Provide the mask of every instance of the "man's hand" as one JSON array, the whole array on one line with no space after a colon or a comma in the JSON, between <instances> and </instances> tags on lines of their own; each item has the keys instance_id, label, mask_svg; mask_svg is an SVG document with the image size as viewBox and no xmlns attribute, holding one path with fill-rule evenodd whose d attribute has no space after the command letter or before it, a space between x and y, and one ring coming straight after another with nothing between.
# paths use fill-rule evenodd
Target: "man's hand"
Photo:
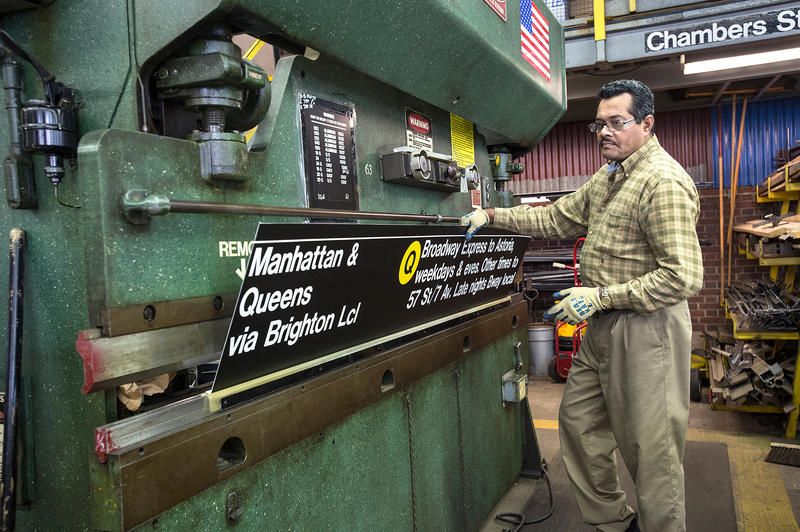
<instances>
[{"instance_id":1,"label":"man's hand","mask_svg":"<svg viewBox=\"0 0 800 532\"><path fill-rule=\"evenodd\" d=\"M596 312L605 308L601 302L598 288L580 287L573 287L557 292L553 295L554 299L561 299L561 301L549 309L544 315L545 320L551 318L571 324L575 325L587 319Z\"/></svg>"},{"instance_id":2,"label":"man's hand","mask_svg":"<svg viewBox=\"0 0 800 532\"><path fill-rule=\"evenodd\" d=\"M490 223L490 218L486 211L478 207L477 209L461 218L460 221L460 226L468 226L465 235L465 240L469 241L476 232L482 227Z\"/></svg>"}]
</instances>

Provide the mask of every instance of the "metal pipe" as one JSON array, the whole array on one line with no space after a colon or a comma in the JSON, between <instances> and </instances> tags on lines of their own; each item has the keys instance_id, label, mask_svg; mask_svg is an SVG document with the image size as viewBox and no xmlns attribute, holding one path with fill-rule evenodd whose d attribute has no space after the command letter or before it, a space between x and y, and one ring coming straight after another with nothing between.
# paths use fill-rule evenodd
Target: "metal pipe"
<instances>
[{"instance_id":1,"label":"metal pipe","mask_svg":"<svg viewBox=\"0 0 800 532\"><path fill-rule=\"evenodd\" d=\"M6 93L6 109L8 113L9 133L9 142L11 151L15 153L22 153L22 143L20 125L20 110L22 106L21 89L22 91L21 78L21 68L19 64L14 61L13 57L9 54L4 56L2 61L3 87Z\"/></svg>"},{"instance_id":2,"label":"metal pipe","mask_svg":"<svg viewBox=\"0 0 800 532\"><path fill-rule=\"evenodd\" d=\"M443 222L456 223L460 221L460 217L447 217L439 215L422 215L399 213L387 213L363 211L350 211L315 208L301 208L283 207L196 201L170 200L170 213L206 213L260 215L271 216L294 216L315 218L358 219L425 222L439 223Z\"/></svg>"},{"instance_id":3,"label":"metal pipe","mask_svg":"<svg viewBox=\"0 0 800 532\"><path fill-rule=\"evenodd\" d=\"M5 405L2 465L2 531L14 531L15 522L17 475L17 455L16 451L17 435L17 409L19 392L22 344L25 232L18 228L13 228L10 233L9 300L8 349L6 377L6 398Z\"/></svg>"},{"instance_id":4,"label":"metal pipe","mask_svg":"<svg viewBox=\"0 0 800 532\"><path fill-rule=\"evenodd\" d=\"M394 221L405 221L431 223L460 223L460 217L436 215L337 210L331 209L286 207L199 201L179 200L171 199L165 196L152 195L142 190L129 190L124 196L122 202L123 212L131 223L147 223L150 216L172 213L197 214L219 214L297 217L339 219L360 219Z\"/></svg>"}]
</instances>

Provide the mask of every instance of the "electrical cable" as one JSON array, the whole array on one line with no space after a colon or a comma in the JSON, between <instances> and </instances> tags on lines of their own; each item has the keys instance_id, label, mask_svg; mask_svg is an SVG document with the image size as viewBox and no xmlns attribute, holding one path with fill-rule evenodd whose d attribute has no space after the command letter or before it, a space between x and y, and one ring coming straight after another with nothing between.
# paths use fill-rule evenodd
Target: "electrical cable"
<instances>
[{"instance_id":1,"label":"electrical cable","mask_svg":"<svg viewBox=\"0 0 800 532\"><path fill-rule=\"evenodd\" d=\"M541 470L547 482L550 504L548 512L543 516L528 520L524 514L511 512L500 513L495 516L495 519L514 526L510 529L504 529L504 532L519 532L525 526L545 521L552 516L555 506L552 489L551 481L544 465Z\"/></svg>"},{"instance_id":2,"label":"electrical cable","mask_svg":"<svg viewBox=\"0 0 800 532\"><path fill-rule=\"evenodd\" d=\"M113 110L111 113L108 123L107 129L111 128L121 104L127 86L129 81L132 69L132 64L130 58L131 52L129 52L128 68ZM131 14L131 7L129 1L126 6L127 16L127 30L129 43L131 39L131 26L130 22ZM131 50L133 50L134 46L130 46Z\"/></svg>"}]
</instances>

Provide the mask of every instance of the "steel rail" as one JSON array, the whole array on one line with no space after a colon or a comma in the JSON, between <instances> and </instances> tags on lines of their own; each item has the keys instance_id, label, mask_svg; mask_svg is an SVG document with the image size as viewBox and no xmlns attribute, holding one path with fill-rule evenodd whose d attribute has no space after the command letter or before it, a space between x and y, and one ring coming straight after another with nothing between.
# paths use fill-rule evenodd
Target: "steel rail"
<instances>
[{"instance_id":1,"label":"steel rail","mask_svg":"<svg viewBox=\"0 0 800 532\"><path fill-rule=\"evenodd\" d=\"M315 218L358 219L425 222L440 223L459 223L460 218L448 216L398 213L387 213L364 211L352 211L316 208L307 208L266 206L246 204L232 204L213 202L178 200L170 199L170 213L199 213L234 214L277 216L295 216Z\"/></svg>"},{"instance_id":2,"label":"steel rail","mask_svg":"<svg viewBox=\"0 0 800 532\"><path fill-rule=\"evenodd\" d=\"M385 213L381 212L342 210L317 208L271 206L174 199L161 195L154 195L144 190L129 190L122 198L123 213L133 223L147 223L150 217L172 213L195 214L218 214L297 217L328 219L359 219L393 221L404 221L428 223L460 223L460 217L435 214Z\"/></svg>"}]
</instances>

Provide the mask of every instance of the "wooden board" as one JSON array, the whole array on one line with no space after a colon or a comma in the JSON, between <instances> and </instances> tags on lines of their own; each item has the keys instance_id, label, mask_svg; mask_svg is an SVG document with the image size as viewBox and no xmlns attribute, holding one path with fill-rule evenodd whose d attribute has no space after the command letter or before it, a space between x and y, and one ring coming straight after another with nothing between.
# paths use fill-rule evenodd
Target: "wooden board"
<instances>
[{"instance_id":1,"label":"wooden board","mask_svg":"<svg viewBox=\"0 0 800 532\"><path fill-rule=\"evenodd\" d=\"M788 167L788 177L790 182L796 181L800 175L800 156L790 161L785 165L765 179L759 186L761 196L765 196L767 193L767 189L775 191L779 191L784 189L787 175L787 165Z\"/></svg>"},{"instance_id":2,"label":"wooden board","mask_svg":"<svg viewBox=\"0 0 800 532\"><path fill-rule=\"evenodd\" d=\"M794 215L782 219L776 227L771 224L762 225L759 227L753 227L753 225L764 221L764 219L758 219L735 225L733 229L735 232L751 234L761 237L768 238L775 238L787 234L794 238L800 237L800 215Z\"/></svg>"}]
</instances>

